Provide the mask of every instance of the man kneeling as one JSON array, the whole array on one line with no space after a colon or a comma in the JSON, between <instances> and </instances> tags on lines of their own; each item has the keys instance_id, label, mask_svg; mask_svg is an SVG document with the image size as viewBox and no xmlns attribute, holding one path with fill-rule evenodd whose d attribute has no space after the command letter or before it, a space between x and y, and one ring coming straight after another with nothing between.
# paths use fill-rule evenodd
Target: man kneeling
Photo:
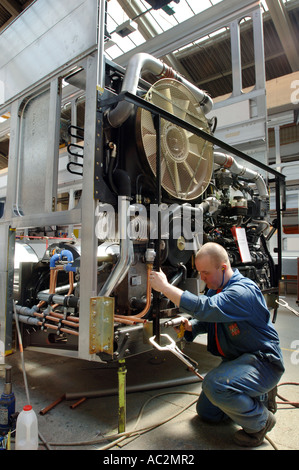
<instances>
[{"instance_id":1,"label":"man kneeling","mask_svg":"<svg viewBox=\"0 0 299 470\"><path fill-rule=\"evenodd\" d=\"M158 272L151 271L150 280L152 288L162 293L181 309L193 317L190 321L184 317L185 339L190 342L199 334L208 333L208 350L214 355L222 357L222 363L205 376L202 386L202 391L197 404L197 412L202 419L211 422L219 422L229 417L243 428L234 435L234 442L241 446L256 447L263 443L265 435L274 427L276 420L274 415L275 409L259 398L274 390L284 371L284 367L278 335L270 320L270 314L261 291L255 283L231 268L227 252L222 246L216 243L207 243L196 253L195 266L209 290L206 295L198 296L171 285L162 271Z\"/></svg>"}]
</instances>

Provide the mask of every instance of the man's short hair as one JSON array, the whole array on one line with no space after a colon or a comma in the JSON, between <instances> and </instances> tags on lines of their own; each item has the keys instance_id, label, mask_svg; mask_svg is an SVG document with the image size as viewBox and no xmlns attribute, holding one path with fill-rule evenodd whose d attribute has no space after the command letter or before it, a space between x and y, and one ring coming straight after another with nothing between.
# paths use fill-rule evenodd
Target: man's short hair
<instances>
[{"instance_id":1,"label":"man's short hair","mask_svg":"<svg viewBox=\"0 0 299 470\"><path fill-rule=\"evenodd\" d=\"M204 256L208 256L213 260L216 267L220 267L221 264L224 263L229 267L230 267L230 263L227 251L220 245L218 243L212 242L207 242L200 248L196 255L196 259L199 260Z\"/></svg>"}]
</instances>

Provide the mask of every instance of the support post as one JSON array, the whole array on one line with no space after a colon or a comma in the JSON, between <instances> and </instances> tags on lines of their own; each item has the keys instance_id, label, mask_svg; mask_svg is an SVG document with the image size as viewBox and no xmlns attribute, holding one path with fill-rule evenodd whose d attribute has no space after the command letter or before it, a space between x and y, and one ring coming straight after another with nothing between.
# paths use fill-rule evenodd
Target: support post
<instances>
[{"instance_id":1,"label":"support post","mask_svg":"<svg viewBox=\"0 0 299 470\"><path fill-rule=\"evenodd\" d=\"M118 376L118 397L119 401L118 422L118 432L120 433L125 432L126 426L126 375L127 371L125 363L125 359L120 359L119 361Z\"/></svg>"},{"instance_id":2,"label":"support post","mask_svg":"<svg viewBox=\"0 0 299 470\"><path fill-rule=\"evenodd\" d=\"M156 244L155 248L156 252L155 265L155 270L159 271L161 267L161 255L160 257L161 249L161 203L162 199L161 184L161 120L160 115L155 115L153 116L155 131L156 129L156 198L158 206L158 230ZM155 336L158 343L160 342L160 293L154 290L153 295L153 332Z\"/></svg>"}]
</instances>

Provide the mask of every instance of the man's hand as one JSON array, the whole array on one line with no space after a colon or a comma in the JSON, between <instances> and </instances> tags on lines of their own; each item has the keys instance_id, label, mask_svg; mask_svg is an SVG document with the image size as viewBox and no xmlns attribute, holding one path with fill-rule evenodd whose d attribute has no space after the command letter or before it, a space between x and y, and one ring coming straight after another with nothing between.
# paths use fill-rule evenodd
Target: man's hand
<instances>
[{"instance_id":1,"label":"man's hand","mask_svg":"<svg viewBox=\"0 0 299 470\"><path fill-rule=\"evenodd\" d=\"M150 276L150 283L152 288L157 291L163 292L163 289L169 285L166 275L160 270L159 272L155 271L151 271Z\"/></svg>"},{"instance_id":2,"label":"man's hand","mask_svg":"<svg viewBox=\"0 0 299 470\"><path fill-rule=\"evenodd\" d=\"M180 320L181 322L179 326L175 326L174 329L176 331L178 338L182 338L184 336L184 332L187 331L192 331L192 325L188 319L184 317L180 317Z\"/></svg>"},{"instance_id":3,"label":"man's hand","mask_svg":"<svg viewBox=\"0 0 299 470\"><path fill-rule=\"evenodd\" d=\"M153 271L150 272L150 284L153 289L162 293L176 305L179 306L181 297L183 293L183 291L177 287L170 284L167 279L166 275L160 270L159 272Z\"/></svg>"},{"instance_id":4,"label":"man's hand","mask_svg":"<svg viewBox=\"0 0 299 470\"><path fill-rule=\"evenodd\" d=\"M192 326L191 322L187 319L188 318L182 317L182 322L183 326L186 331L192 331Z\"/></svg>"}]
</instances>

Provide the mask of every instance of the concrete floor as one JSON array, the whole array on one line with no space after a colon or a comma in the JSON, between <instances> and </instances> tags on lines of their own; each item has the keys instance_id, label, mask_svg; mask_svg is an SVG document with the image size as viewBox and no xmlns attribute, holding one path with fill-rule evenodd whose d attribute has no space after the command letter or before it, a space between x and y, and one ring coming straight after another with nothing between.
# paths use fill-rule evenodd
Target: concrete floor
<instances>
[{"instance_id":1,"label":"concrete floor","mask_svg":"<svg viewBox=\"0 0 299 470\"><path fill-rule=\"evenodd\" d=\"M232 442L232 437L238 426L232 423L217 425L211 425L201 422L197 416L194 402L201 390L200 380L190 384L126 394L126 430L139 429L154 425L153 429L135 438L128 439L110 448L113 439L104 439L105 434L118 434L118 394L103 397L89 398L74 408L70 407L79 400L63 399L60 403L42 416L39 412L60 398L71 393L91 391L117 389L118 383L117 364L108 366L97 363L57 356L34 351L25 350L24 356L31 403L38 417L39 431L52 450L99 450L104 449L134 451L182 451L189 454L201 450L243 450ZM172 353L153 351L126 359L127 377L127 387L142 384L182 378L196 378ZM299 382L299 318L285 308L280 307L275 325L279 334L285 362L286 371L280 382ZM286 404L279 404L276 416L277 424L268 435L272 442L266 441L257 450L274 450L274 446L279 450L299 450L299 430L298 409ZM6 358L6 363L13 366L12 372L13 390L16 397L16 410L19 411L27 403L19 351ZM201 337L193 343L186 346L185 352L199 363L199 373L204 374L218 364L219 359L212 356L206 351L205 337ZM279 385L279 393L289 401L299 401L299 387L292 385ZM285 300L293 307L299 311L295 296L288 296ZM2 394L4 380L4 366L0 366L0 390ZM178 413L176 417L159 426L163 421ZM46 450L45 446L41 443L38 450Z\"/></svg>"}]
</instances>

